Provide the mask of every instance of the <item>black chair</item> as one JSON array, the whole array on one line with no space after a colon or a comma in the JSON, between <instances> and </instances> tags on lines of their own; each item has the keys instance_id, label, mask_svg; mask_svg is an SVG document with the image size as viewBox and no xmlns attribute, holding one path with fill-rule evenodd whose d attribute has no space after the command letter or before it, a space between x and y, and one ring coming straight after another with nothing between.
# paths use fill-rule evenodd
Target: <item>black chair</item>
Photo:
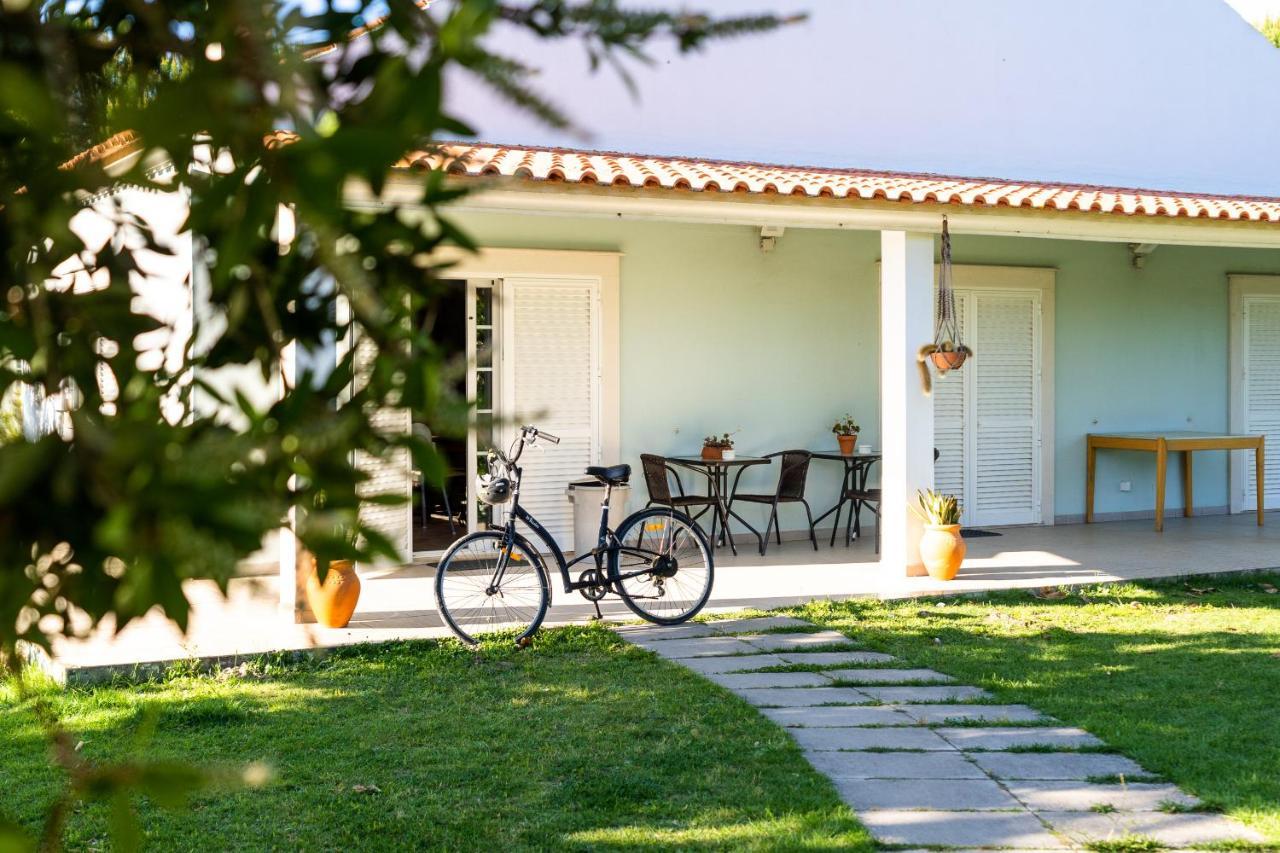
<instances>
[{"instance_id":1,"label":"black chair","mask_svg":"<svg viewBox=\"0 0 1280 853\"><path fill-rule=\"evenodd\" d=\"M850 488L844 496L853 503L849 524L846 528L846 547L851 543L851 533L860 536L860 514L862 506L867 506L876 517L876 525L874 549L877 555L880 551L880 510L882 499L882 492L880 488ZM938 460L941 454L936 447L933 452L934 462Z\"/></svg>"},{"instance_id":2,"label":"black chair","mask_svg":"<svg viewBox=\"0 0 1280 853\"><path fill-rule=\"evenodd\" d=\"M662 455L651 454L641 454L641 461L649 498L645 506L661 505L687 512L695 522L709 509L719 516L719 506L714 496L686 495L678 474ZM674 479L679 495L672 495L668 475ZM690 508L702 507L696 514L691 513Z\"/></svg>"},{"instance_id":3,"label":"black chair","mask_svg":"<svg viewBox=\"0 0 1280 853\"><path fill-rule=\"evenodd\" d=\"M731 498L729 508L735 500L770 505L770 514L764 533L760 540L760 554L765 556L771 528L776 536L777 543L781 546L780 523L778 516L778 506L785 503L799 503L804 506L809 522L810 539L816 552L818 547L813 527L813 516L804 495L811 455L807 450L789 450L768 454L764 458L781 457L781 467L777 484L773 494L734 494Z\"/></svg>"}]
</instances>

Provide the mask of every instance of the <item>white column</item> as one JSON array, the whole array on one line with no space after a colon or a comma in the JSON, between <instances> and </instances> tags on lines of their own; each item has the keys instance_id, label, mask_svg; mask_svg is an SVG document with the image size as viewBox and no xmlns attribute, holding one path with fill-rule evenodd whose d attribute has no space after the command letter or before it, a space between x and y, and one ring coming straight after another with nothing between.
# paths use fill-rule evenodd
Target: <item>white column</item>
<instances>
[{"instance_id":1,"label":"white column","mask_svg":"<svg viewBox=\"0 0 1280 853\"><path fill-rule=\"evenodd\" d=\"M881 425L882 459L880 472L882 493L881 518L881 564L890 574L925 574L917 551L922 525L908 507L919 489L932 488L934 433L932 398L925 393L919 377L916 358L920 347L933 341L934 236L930 233L881 231Z\"/></svg>"}]
</instances>

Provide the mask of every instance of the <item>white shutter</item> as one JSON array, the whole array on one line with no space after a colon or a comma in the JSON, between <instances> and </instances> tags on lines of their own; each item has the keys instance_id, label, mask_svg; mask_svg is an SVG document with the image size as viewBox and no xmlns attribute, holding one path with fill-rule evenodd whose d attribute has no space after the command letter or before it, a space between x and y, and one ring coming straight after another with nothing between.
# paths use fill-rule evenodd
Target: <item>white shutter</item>
<instances>
[{"instance_id":1,"label":"white shutter","mask_svg":"<svg viewBox=\"0 0 1280 853\"><path fill-rule=\"evenodd\" d=\"M935 488L961 498L964 523L971 526L1039 523L1042 518L1039 498L1041 473L1040 374L1040 292L1035 290L995 290L957 289L957 308L963 338L977 353L960 371L934 378L935 445L940 453L935 466Z\"/></svg>"},{"instance_id":2,"label":"white shutter","mask_svg":"<svg viewBox=\"0 0 1280 853\"><path fill-rule=\"evenodd\" d=\"M368 475L368 479L358 485L357 492L363 498L385 495L396 495L404 498L404 502L396 504L364 503L360 509L361 522L385 535L398 549L402 559L408 560L412 552L412 465L410 453L405 448L398 448L381 458L362 451L355 451L354 459L355 466ZM411 413L405 408L380 408L371 413L371 422L375 429L386 435L408 434L411 429ZM358 386L367 381L369 361L373 353L373 347L365 340L356 343L355 382ZM343 359L345 346L337 347L337 360Z\"/></svg>"},{"instance_id":3,"label":"white shutter","mask_svg":"<svg viewBox=\"0 0 1280 853\"><path fill-rule=\"evenodd\" d=\"M953 371L942 377L935 372L933 385L935 430L934 441L938 455L934 470L935 491L958 496L964 509L966 492L965 465L967 437L966 398L966 378L969 372L967 367L958 372ZM958 295L956 306L962 341L969 338L965 326L966 300Z\"/></svg>"},{"instance_id":4,"label":"white shutter","mask_svg":"<svg viewBox=\"0 0 1280 853\"><path fill-rule=\"evenodd\" d=\"M1259 295L1244 297L1244 347L1245 367L1244 390L1245 432L1251 434L1265 434L1268 457L1273 448L1280 447L1280 297ZM1264 506L1269 509L1280 506L1280 465L1268 458L1266 462ZM1249 452L1246 456L1245 497L1244 506L1251 509L1256 504L1255 455Z\"/></svg>"},{"instance_id":5,"label":"white shutter","mask_svg":"<svg viewBox=\"0 0 1280 853\"><path fill-rule=\"evenodd\" d=\"M971 509L971 524L1026 524L1039 522L1039 473L1038 328L1039 295L1031 292L979 292L974 292L972 335L977 356L965 369L974 369L976 388L973 401L976 448Z\"/></svg>"},{"instance_id":6,"label":"white shutter","mask_svg":"<svg viewBox=\"0 0 1280 853\"><path fill-rule=\"evenodd\" d=\"M524 473L520 502L549 531L563 549L572 548L573 510L565 494L568 483L583 476L585 467L599 463L600 446L599 329L599 285L595 280L506 278L501 285L504 316L504 418L513 425L532 424L562 438L560 445L541 444L526 452L521 461Z\"/></svg>"}]
</instances>

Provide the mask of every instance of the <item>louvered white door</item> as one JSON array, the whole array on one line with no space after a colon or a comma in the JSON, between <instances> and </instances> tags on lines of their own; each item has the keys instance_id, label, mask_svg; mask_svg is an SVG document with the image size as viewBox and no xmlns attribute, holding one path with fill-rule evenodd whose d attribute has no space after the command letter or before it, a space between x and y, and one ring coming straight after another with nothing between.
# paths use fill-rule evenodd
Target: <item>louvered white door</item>
<instances>
[{"instance_id":1,"label":"louvered white door","mask_svg":"<svg viewBox=\"0 0 1280 853\"><path fill-rule=\"evenodd\" d=\"M935 441L940 455L935 468L935 486L962 497L965 523L974 527L1042 523L1041 490L1042 467L1041 382L1041 293L1037 290L972 290L956 290L963 337L977 353L960 371L938 380L935 395Z\"/></svg>"},{"instance_id":2,"label":"louvered white door","mask_svg":"<svg viewBox=\"0 0 1280 853\"><path fill-rule=\"evenodd\" d=\"M1265 484L1264 506L1268 509L1280 507L1280 464L1275 463L1274 448L1280 448L1280 295L1249 295L1244 297L1242 324L1245 367L1243 382L1245 422L1243 432L1251 434L1265 434L1268 453L1265 468ZM1254 453L1238 454L1245 459L1244 494L1243 506L1250 510L1256 506L1256 486Z\"/></svg>"},{"instance_id":3,"label":"louvered white door","mask_svg":"<svg viewBox=\"0 0 1280 853\"><path fill-rule=\"evenodd\" d=\"M572 547L573 513L565 492L569 482L582 478L586 467L600 462L599 282L595 280L522 278L507 278L502 281L503 333L503 418L513 427L530 423L562 438L559 445L541 444L526 452L521 461L524 472L520 503L545 526L564 550Z\"/></svg>"}]
</instances>

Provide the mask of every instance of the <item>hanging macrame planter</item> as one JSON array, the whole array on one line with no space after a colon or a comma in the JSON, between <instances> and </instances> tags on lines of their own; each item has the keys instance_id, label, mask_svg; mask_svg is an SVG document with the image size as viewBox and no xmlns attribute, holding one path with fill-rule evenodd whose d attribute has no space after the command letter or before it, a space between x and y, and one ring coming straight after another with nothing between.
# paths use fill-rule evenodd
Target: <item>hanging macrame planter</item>
<instances>
[{"instance_id":1,"label":"hanging macrame planter","mask_svg":"<svg viewBox=\"0 0 1280 853\"><path fill-rule=\"evenodd\" d=\"M959 369L974 352L962 342L956 308L953 282L950 238L947 220L944 215L942 226L941 261L935 311L935 336L933 342L922 347L918 354L918 363L925 394L930 393L932 384L927 362L931 362L940 375L944 375L949 371Z\"/></svg>"}]
</instances>

